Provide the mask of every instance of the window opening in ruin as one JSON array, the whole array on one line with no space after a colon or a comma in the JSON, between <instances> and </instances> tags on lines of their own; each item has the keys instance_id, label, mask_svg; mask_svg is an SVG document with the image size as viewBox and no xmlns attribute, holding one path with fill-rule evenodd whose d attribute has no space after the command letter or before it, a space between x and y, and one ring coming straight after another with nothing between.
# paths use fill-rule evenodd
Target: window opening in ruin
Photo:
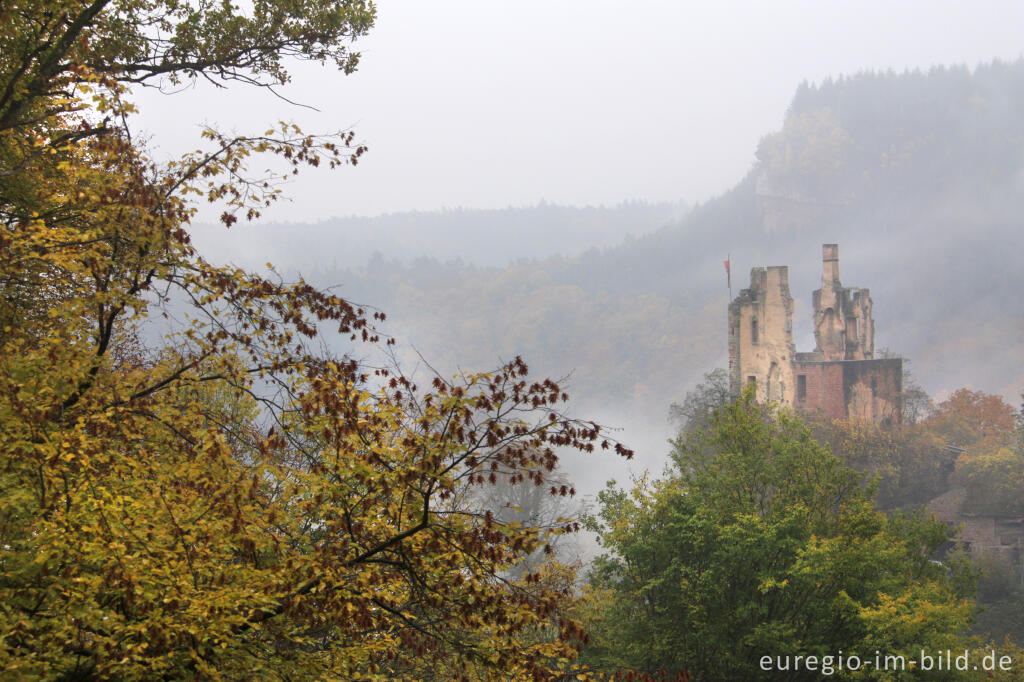
<instances>
[{"instance_id":1,"label":"window opening in ruin","mask_svg":"<svg viewBox=\"0 0 1024 682\"><path fill-rule=\"evenodd\" d=\"M872 376L871 381L871 390L873 398L876 394L877 390L877 377Z\"/></svg>"},{"instance_id":2,"label":"window opening in ruin","mask_svg":"<svg viewBox=\"0 0 1024 682\"><path fill-rule=\"evenodd\" d=\"M858 323L856 317L848 317L846 321L846 335L848 339L856 340L858 337Z\"/></svg>"},{"instance_id":3,"label":"window opening in ruin","mask_svg":"<svg viewBox=\"0 0 1024 682\"><path fill-rule=\"evenodd\" d=\"M747 378L747 383L756 385L757 381L756 382L756 377L753 375L749 375Z\"/></svg>"},{"instance_id":4,"label":"window opening in ruin","mask_svg":"<svg viewBox=\"0 0 1024 682\"><path fill-rule=\"evenodd\" d=\"M805 401L807 394L807 388L806 375L801 374L797 376L797 399L800 401Z\"/></svg>"},{"instance_id":5,"label":"window opening in ruin","mask_svg":"<svg viewBox=\"0 0 1024 682\"><path fill-rule=\"evenodd\" d=\"M753 318L751 322L751 341L754 345L759 343L759 339L758 322L757 318Z\"/></svg>"}]
</instances>

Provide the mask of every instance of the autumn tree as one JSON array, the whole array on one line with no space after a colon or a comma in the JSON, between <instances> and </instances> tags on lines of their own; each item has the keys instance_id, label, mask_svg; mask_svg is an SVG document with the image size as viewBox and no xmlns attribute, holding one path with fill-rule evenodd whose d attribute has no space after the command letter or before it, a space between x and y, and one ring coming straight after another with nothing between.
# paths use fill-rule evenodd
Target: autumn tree
<instances>
[{"instance_id":1,"label":"autumn tree","mask_svg":"<svg viewBox=\"0 0 1024 682\"><path fill-rule=\"evenodd\" d=\"M349 131L319 138L285 124L251 138L204 131L205 149L159 166L133 141L128 86L206 80L271 88L288 81L287 58L329 61L348 72L359 58L347 45L373 24L371 3L266 0L244 9L234 4L164 0L14 1L0 7L0 478L0 668L6 678L107 679L380 678L545 677L572 657L581 637L578 623L560 613L572 583L531 572L515 583L504 572L573 524L544 528L503 523L485 506L465 504L465 488L488 485L494 470L509 472L516 485L542 487L557 463L556 447L626 449L602 439L599 426L565 417L556 407L567 398L555 382L530 380L520 358L493 371L417 382L394 367L371 366L323 352L320 337L329 330L370 346L385 345L373 327L382 318L332 294L206 262L192 247L186 229L196 197L222 203L225 224L252 217L277 196L277 185L246 176L246 160L255 153L277 154L296 169L303 165L355 163L365 150ZM158 346L141 342L163 314L179 319Z\"/></svg>"},{"instance_id":2,"label":"autumn tree","mask_svg":"<svg viewBox=\"0 0 1024 682\"><path fill-rule=\"evenodd\" d=\"M883 509L922 506L954 485L963 485L968 478L973 479L971 498L997 506L995 498L983 492L998 479L997 471L1005 469L1007 474L999 486L1009 496L1006 484L1014 479L1013 466L1007 458L1014 427L1014 410L1001 397L960 388L935 407L927 397L919 398L916 420L901 425L883 426L860 420L834 420L820 414L807 416L807 422L815 439L824 444L847 465L877 479L877 501Z\"/></svg>"},{"instance_id":3,"label":"autumn tree","mask_svg":"<svg viewBox=\"0 0 1024 682\"><path fill-rule=\"evenodd\" d=\"M860 476L815 442L797 416L756 406L750 390L739 400L716 411L700 441L679 440L673 474L661 480L640 479L630 491L611 486L600 495L600 511L590 523L609 553L596 560L582 607L593 639L583 659L598 670L629 670L644 673L691 671L696 679L818 679L821 671L765 669L761 665L762 656L827 655L840 651L883 651L916 657L921 647L953 646L968 621L970 582L959 567L953 571L929 561L931 552L948 537L942 525L913 516L883 515L872 506L872 490L863 488Z\"/></svg>"},{"instance_id":4,"label":"autumn tree","mask_svg":"<svg viewBox=\"0 0 1024 682\"><path fill-rule=\"evenodd\" d=\"M1024 510L1024 452L1018 436L1017 416L1013 408L999 396L961 389L937 405L935 414L923 424L948 443L960 447L952 482L966 489L965 508L971 512L1001 515L1015 515Z\"/></svg>"},{"instance_id":5,"label":"autumn tree","mask_svg":"<svg viewBox=\"0 0 1024 682\"><path fill-rule=\"evenodd\" d=\"M933 431L920 424L883 426L862 420L837 420L821 414L813 414L806 417L807 424L816 440L830 449L845 465L864 473L868 480L875 480L876 502L883 509L921 507L948 489L957 458L956 452L946 448L943 439Z\"/></svg>"},{"instance_id":6,"label":"autumn tree","mask_svg":"<svg viewBox=\"0 0 1024 682\"><path fill-rule=\"evenodd\" d=\"M937 405L934 413L924 422L925 426L946 440L950 444L961 447L968 447L985 439L1003 440L1010 435L1015 425L1015 413L1013 407L999 396L961 388Z\"/></svg>"}]
</instances>

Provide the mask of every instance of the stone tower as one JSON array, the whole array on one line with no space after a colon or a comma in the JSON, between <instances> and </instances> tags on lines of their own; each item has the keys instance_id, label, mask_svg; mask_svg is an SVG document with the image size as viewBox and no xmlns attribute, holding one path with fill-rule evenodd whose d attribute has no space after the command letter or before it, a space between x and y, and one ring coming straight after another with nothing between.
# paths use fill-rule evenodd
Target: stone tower
<instances>
[{"instance_id":1,"label":"stone tower","mask_svg":"<svg viewBox=\"0 0 1024 682\"><path fill-rule=\"evenodd\" d=\"M792 364L795 354L792 332L793 301L788 284L788 268L784 265L752 268L750 287L741 291L729 306L729 334L730 386L733 394L738 395L744 385L750 383L757 384L757 399L775 401L790 405L793 383Z\"/></svg>"},{"instance_id":2,"label":"stone tower","mask_svg":"<svg viewBox=\"0 0 1024 682\"><path fill-rule=\"evenodd\" d=\"M869 290L865 288L847 288L842 286L839 275L838 244L824 244L823 249L822 288L813 292L814 325L816 345L815 352L822 354L822 359L827 361L850 360L868 360L873 358L874 342L874 321L872 317L872 303Z\"/></svg>"},{"instance_id":3,"label":"stone tower","mask_svg":"<svg viewBox=\"0 0 1024 682\"><path fill-rule=\"evenodd\" d=\"M835 419L860 419L881 423L895 423L901 420L902 386L902 358L874 359L874 323L869 289L842 286L839 275L838 245L826 243L823 247L822 287L813 293L814 324L816 347L812 352L796 352L792 334L793 300L789 291L787 266L753 267L749 288L742 290L729 306L729 348L730 390L737 396L747 384L756 384L756 398L760 401L770 401L801 410L822 412Z\"/></svg>"}]
</instances>

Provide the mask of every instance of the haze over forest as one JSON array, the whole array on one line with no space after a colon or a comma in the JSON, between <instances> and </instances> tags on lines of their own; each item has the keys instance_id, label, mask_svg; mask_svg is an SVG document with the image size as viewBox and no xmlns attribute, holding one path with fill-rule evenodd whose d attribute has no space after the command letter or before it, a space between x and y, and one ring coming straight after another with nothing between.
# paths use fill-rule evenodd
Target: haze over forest
<instances>
[{"instance_id":1,"label":"haze over forest","mask_svg":"<svg viewBox=\"0 0 1024 682\"><path fill-rule=\"evenodd\" d=\"M15 0L0 7L0 679L711 680L926 677L1024 682L1024 322L1019 255L1024 252L1024 63L1021 4L842 5L543 2L268 0L257 2Z\"/></svg>"},{"instance_id":2,"label":"haze over forest","mask_svg":"<svg viewBox=\"0 0 1024 682\"><path fill-rule=\"evenodd\" d=\"M656 468L659 444L669 435L666 410L709 370L726 364L725 313L728 297L722 260L731 255L733 294L747 285L750 266L788 264L795 305L794 334L798 350L811 350L810 294L820 283L820 244L838 242L843 283L870 288L875 304L878 347L908 358L915 377L930 394L942 396L962 386L999 394L1014 402L1024 384L1021 365L1023 313L1016 260L1024 245L1018 210L1024 198L1024 61L895 73L859 73L797 87L781 130L764 132L752 169L731 190L684 213L683 205L634 202L612 207L571 208L546 204L520 209L420 212L246 228L243 251L233 250L231 259L254 266L276 251L275 265L288 275L297 274L389 314L386 330L443 372L491 366L498 359L523 355L540 374L570 376L577 407L594 411L613 425L629 425ZM230 251L222 231L202 232L216 253ZM417 360L406 345L406 360Z\"/></svg>"}]
</instances>

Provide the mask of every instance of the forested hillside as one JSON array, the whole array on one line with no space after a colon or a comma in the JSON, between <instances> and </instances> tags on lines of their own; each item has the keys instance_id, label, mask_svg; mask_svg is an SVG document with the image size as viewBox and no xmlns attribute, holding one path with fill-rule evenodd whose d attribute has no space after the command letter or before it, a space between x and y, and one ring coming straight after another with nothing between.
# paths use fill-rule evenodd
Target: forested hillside
<instances>
[{"instance_id":1,"label":"forested hillside","mask_svg":"<svg viewBox=\"0 0 1024 682\"><path fill-rule=\"evenodd\" d=\"M810 350L810 296L820 280L820 244L838 241L845 284L870 287L875 303L877 345L911 358L918 380L933 394L967 385L1013 398L1024 384L1020 362L1023 306L1018 258L1024 244L1019 212L1024 198L1024 62L901 73L867 73L798 87L782 129L763 137L750 172L732 190L656 230L610 247L501 265L497 256L522 254L516 244L522 229L506 212L490 216L506 235L496 256L470 261L452 246L449 257L410 259L407 241L357 267L342 267L344 240L372 224L339 224L337 249L326 241L306 256L306 277L389 312L389 330L447 370L455 360L480 364L521 354L544 372L572 375L575 392L597 406L618 405L624 413L660 414L709 368L725 362L725 309L728 297L722 261L731 254L734 294L747 283L747 268L771 264L789 264L798 350ZM558 243L562 224L574 243L586 241L584 226L599 244L610 233L599 226L601 214L614 223L625 211L566 213L561 224L551 208L522 213L519 218L543 220L548 240ZM445 220L467 225L465 213L406 215L402 233L428 242Z\"/></svg>"},{"instance_id":2,"label":"forested hillside","mask_svg":"<svg viewBox=\"0 0 1024 682\"><path fill-rule=\"evenodd\" d=\"M448 209L432 212L400 212L371 217L355 216L337 217L315 223L260 223L246 227L244 246L218 226L205 225L194 228L202 242L217 251L231 249L233 259L261 258L273 252L276 266L290 269L305 268L312 262L332 269L362 266L372 254L378 252L403 262L426 258L502 267L523 259L541 259L556 255L573 256L592 248L616 245L629 236L647 233L681 217L688 209L683 202L650 203L631 200L611 207L577 207L556 205L541 200L536 206L498 209Z\"/></svg>"},{"instance_id":3,"label":"forested hillside","mask_svg":"<svg viewBox=\"0 0 1024 682\"><path fill-rule=\"evenodd\" d=\"M803 417L755 400L756 384L732 401L723 370L708 372L705 387L685 393L692 380L724 358L726 289L721 259L731 253L737 289L747 264L791 263L804 314L822 240L842 242L847 283L874 286L882 342L913 357L928 388L973 381L1006 393L1020 388L1019 224L1023 63L923 74L871 75L801 88L782 130L763 139L752 170L732 191L657 229L683 207L632 203L609 209L537 208L396 215L288 228L260 273L223 262L251 265L268 232L240 230L208 258L212 240L191 226L201 201L231 226L274 205L282 176L258 168L277 159L289 176L307 167L356 165L366 150L351 131L315 135L287 122L251 135L203 127L197 148L160 162L137 125L136 86L186 90L204 79L222 87L274 89L289 82L297 59L353 71L377 10L369 0L268 0L247 4L146 0L13 0L0 10L0 680L637 680L806 679L859 673L862 653L867 676L931 670L941 651L957 652L959 679L975 679L977 669L1021 682L1020 555L1024 490L1024 416L1001 397L963 388L935 405L915 386L904 425L876 426ZM586 495L630 463L652 469L626 442L660 435L657 427L619 437L604 426L665 417L670 400L685 397L671 412L682 425L665 469ZM571 558L572 538L585 528L602 548L586 568ZM972 553L950 548L951 528L973 513L962 534ZM990 608L970 638L975 594ZM937 518L904 510L926 502Z\"/></svg>"}]
</instances>

